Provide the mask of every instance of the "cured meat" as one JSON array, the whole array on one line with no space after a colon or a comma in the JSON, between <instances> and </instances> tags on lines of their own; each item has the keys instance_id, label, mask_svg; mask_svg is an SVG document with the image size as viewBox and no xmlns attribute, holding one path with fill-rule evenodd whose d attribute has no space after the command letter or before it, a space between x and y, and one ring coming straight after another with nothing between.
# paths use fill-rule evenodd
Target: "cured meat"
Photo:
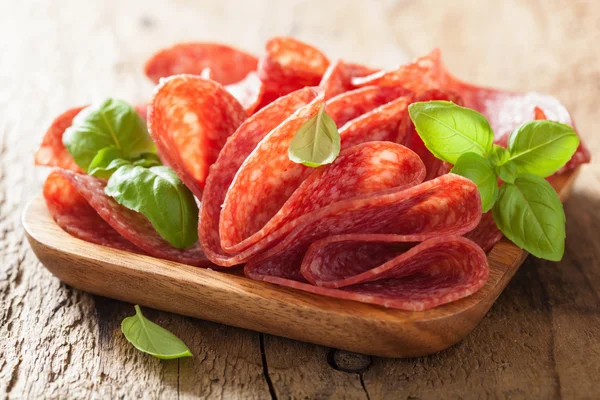
<instances>
[{"instance_id":1,"label":"cured meat","mask_svg":"<svg viewBox=\"0 0 600 400\"><path fill-rule=\"evenodd\" d=\"M258 67L258 74L261 80L265 83L267 92L274 93L278 97L307 86L317 86L326 70L329 64L327 57L314 47L292 38L286 37L276 37L269 40L266 44L265 53L260 59Z\"/></svg>"},{"instance_id":2,"label":"cured meat","mask_svg":"<svg viewBox=\"0 0 600 400\"><path fill-rule=\"evenodd\" d=\"M244 79L236 83L228 85L225 87L227 91L233 95L244 108L248 115L252 115L258 108L263 98L265 88L264 85L255 72L250 72Z\"/></svg>"},{"instance_id":3,"label":"cured meat","mask_svg":"<svg viewBox=\"0 0 600 400\"><path fill-rule=\"evenodd\" d=\"M350 91L343 93L328 100L326 110L328 114L335 122L339 128L348 122L393 100L411 93L400 87L381 87L371 86Z\"/></svg>"},{"instance_id":4,"label":"cured meat","mask_svg":"<svg viewBox=\"0 0 600 400\"><path fill-rule=\"evenodd\" d=\"M348 122L339 129L342 147L349 147L367 141L394 141L397 139L399 127L403 119L408 117L406 112L408 106L412 101L413 95L407 95L389 102L379 107Z\"/></svg>"},{"instance_id":5,"label":"cured meat","mask_svg":"<svg viewBox=\"0 0 600 400\"><path fill-rule=\"evenodd\" d=\"M210 266L211 264L204 255L199 243L187 249L177 249L161 238L148 220L141 214L126 208L104 193L105 181L88 175L75 173L67 170L56 170L48 176L44 190L44 195L55 220L66 231L79 238L112 247L133 251L137 253L144 252L159 258L170 260L196 266ZM72 196L76 199L70 202L66 195ZM74 221L77 217L82 217L82 221ZM95 210L96 218L91 213L91 209ZM88 203L87 207L83 204L82 199Z\"/></svg>"},{"instance_id":6,"label":"cured meat","mask_svg":"<svg viewBox=\"0 0 600 400\"><path fill-rule=\"evenodd\" d=\"M44 184L43 193L49 212L60 227L71 235L88 242L140 254L145 254L142 250L127 240L116 231L106 222L98 214L78 192L64 175L58 172L49 174Z\"/></svg>"},{"instance_id":7,"label":"cured meat","mask_svg":"<svg viewBox=\"0 0 600 400\"><path fill-rule=\"evenodd\" d=\"M246 120L223 147L216 162L211 167L203 195L199 231L199 237L208 258L216 264L228 266L238 263L223 251L220 244L219 231L219 221L221 209L227 191L237 172L244 161L266 135L278 126L297 110L307 105L317 97L317 91L311 88L305 88L280 98Z\"/></svg>"},{"instance_id":8,"label":"cured meat","mask_svg":"<svg viewBox=\"0 0 600 400\"><path fill-rule=\"evenodd\" d=\"M377 72L379 70L357 64L347 63L339 59L337 62L330 64L323 76L319 86L324 92L324 97L327 100L354 88L352 84L352 79L356 77L363 77Z\"/></svg>"},{"instance_id":9,"label":"cured meat","mask_svg":"<svg viewBox=\"0 0 600 400\"><path fill-rule=\"evenodd\" d=\"M256 57L247 53L229 46L213 43L198 42L194 43L181 43L160 51L151 57L145 65L145 74L155 83L159 83L160 78L181 74L201 75L206 68L210 70L210 78L224 85L232 84L240 81L246 77L249 72L256 70L258 61Z\"/></svg>"},{"instance_id":10,"label":"cured meat","mask_svg":"<svg viewBox=\"0 0 600 400\"><path fill-rule=\"evenodd\" d=\"M487 281L489 270L485 254L475 243L459 236L439 236L414 245L410 236L356 234L334 236L312 243L303 259L301 272L308 281L317 286L336 289L343 288L344 298L408 310L418 311L454 301L478 291Z\"/></svg>"},{"instance_id":11,"label":"cured meat","mask_svg":"<svg viewBox=\"0 0 600 400\"><path fill-rule=\"evenodd\" d=\"M409 64L403 65L392 71L381 71L362 77L356 77L352 79L352 85L359 87L376 85L377 86L395 86L400 85L418 94L426 90L443 88L444 80L444 70L441 61L441 54L438 48L423 57L418 58Z\"/></svg>"},{"instance_id":12,"label":"cured meat","mask_svg":"<svg viewBox=\"0 0 600 400\"><path fill-rule=\"evenodd\" d=\"M83 106L70 109L59 115L52 123L46 132L38 149L34 157L36 165L57 167L71 170L77 172L83 172L77 164L64 145L62 140L65 130L71 126L76 115L87 106ZM139 105L134 107L136 111L146 121L146 105Z\"/></svg>"},{"instance_id":13,"label":"cured meat","mask_svg":"<svg viewBox=\"0 0 600 400\"><path fill-rule=\"evenodd\" d=\"M474 230L464 235L467 238L476 243L486 252L492 249L496 243L497 243L502 239L503 235L496 225L493 218L491 210L490 211L482 215L480 222Z\"/></svg>"},{"instance_id":14,"label":"cured meat","mask_svg":"<svg viewBox=\"0 0 600 400\"><path fill-rule=\"evenodd\" d=\"M74 118L84 107L77 107L67 110L56 118L46 132L43 138L40 146L35 155L35 161L36 165L53 166L71 170L78 172L83 172L77 164L64 145L62 139L65 130L71 126Z\"/></svg>"},{"instance_id":15,"label":"cured meat","mask_svg":"<svg viewBox=\"0 0 600 400\"><path fill-rule=\"evenodd\" d=\"M252 278L298 288L298 283L306 282L300 270L303 255L309 245L320 239L334 235L354 233L367 234L371 233L401 235L411 235L410 241L421 241L443 235L458 235L466 233L476 226L481 216L479 194L475 185L467 179L453 174L447 174L433 180L407 188L403 186L338 202L319 210L308 217L274 247L256 256L247 263L244 270L246 275ZM348 151L361 147L367 148L380 143L372 142L352 147ZM385 144L389 146L404 147L390 143Z\"/></svg>"},{"instance_id":16,"label":"cured meat","mask_svg":"<svg viewBox=\"0 0 600 400\"><path fill-rule=\"evenodd\" d=\"M149 107L148 123L151 135L161 156L198 198L202 198L202 193L210 165L215 162L227 139L247 117L246 111L235 98L216 82L191 75L178 75L166 79L157 87Z\"/></svg>"}]
</instances>

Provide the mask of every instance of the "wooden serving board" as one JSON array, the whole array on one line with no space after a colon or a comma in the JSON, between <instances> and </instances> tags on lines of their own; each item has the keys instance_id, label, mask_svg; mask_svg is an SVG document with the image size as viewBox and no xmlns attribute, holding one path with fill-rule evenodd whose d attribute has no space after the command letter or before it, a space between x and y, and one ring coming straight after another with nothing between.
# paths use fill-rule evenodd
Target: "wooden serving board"
<instances>
[{"instance_id":1,"label":"wooden serving board","mask_svg":"<svg viewBox=\"0 0 600 400\"><path fill-rule=\"evenodd\" d=\"M213 271L100 246L74 238L60 228L54 221L47 210L43 197L39 194L27 206L23 215L23 224L30 244L40 261L58 278L73 287L91 293L167 311L280 336L366 354L389 357L410 357L427 355L450 347L466 336L484 316L511 279L528 254L504 238L489 253L490 276L485 286L473 295L455 302L422 312L409 312L311 294L245 278L239 270L230 272ZM564 202L578 173L577 169L556 177L552 182Z\"/></svg>"}]
</instances>

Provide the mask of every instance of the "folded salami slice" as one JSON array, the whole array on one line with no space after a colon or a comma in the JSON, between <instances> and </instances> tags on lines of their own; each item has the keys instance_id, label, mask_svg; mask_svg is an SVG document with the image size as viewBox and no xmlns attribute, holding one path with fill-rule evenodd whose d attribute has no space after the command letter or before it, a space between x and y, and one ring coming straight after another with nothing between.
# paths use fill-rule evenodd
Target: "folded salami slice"
<instances>
[{"instance_id":1,"label":"folded salami slice","mask_svg":"<svg viewBox=\"0 0 600 400\"><path fill-rule=\"evenodd\" d=\"M485 254L478 245L462 237L453 235L436 237L414 245L412 236L355 234L334 236L312 243L304 257L301 270L304 277L311 283L317 286L337 289L341 288L345 298L408 310L422 310L457 300L473 293L480 289L488 279L489 269Z\"/></svg>"},{"instance_id":2,"label":"folded salami slice","mask_svg":"<svg viewBox=\"0 0 600 400\"><path fill-rule=\"evenodd\" d=\"M358 77L363 77L377 72L379 70L357 64L347 63L339 59L337 62L330 64L323 76L319 86L324 92L325 99L327 100L347 91L356 88L352 84L352 79Z\"/></svg>"},{"instance_id":3,"label":"folded salami slice","mask_svg":"<svg viewBox=\"0 0 600 400\"><path fill-rule=\"evenodd\" d=\"M231 256L226 254L221 247L219 235L219 221L222 205L229 187L241 165L264 137L289 118L295 118L294 113L299 109L307 105L317 97L318 92L313 88L305 88L280 98L262 109L244 122L227 142L220 153L217 160L210 169L202 199L202 204L199 231L200 240L208 258L218 265L231 266L241 261L231 260Z\"/></svg>"},{"instance_id":4,"label":"folded salami slice","mask_svg":"<svg viewBox=\"0 0 600 400\"><path fill-rule=\"evenodd\" d=\"M70 170L77 172L83 172L77 164L64 145L62 140L65 130L71 126L77 114L87 106L82 106L70 109L59 115L52 123L46 132L43 138L40 146L36 152L34 159L36 165L57 167ZM146 105L137 105L134 108L143 119L146 120Z\"/></svg>"},{"instance_id":5,"label":"folded salami slice","mask_svg":"<svg viewBox=\"0 0 600 400\"><path fill-rule=\"evenodd\" d=\"M44 189L44 195L50 211L59 226L76 237L98 244L140 253L146 253L156 257L191 265L206 267L212 265L205 256L199 243L187 249L177 249L161 238L151 224L144 216L121 205L104 193L105 181L88 175L75 173L67 170L55 170L48 176ZM86 208L84 201L88 204ZM68 199L72 196L73 200Z\"/></svg>"},{"instance_id":6,"label":"folded salami slice","mask_svg":"<svg viewBox=\"0 0 600 400\"><path fill-rule=\"evenodd\" d=\"M304 224L300 224L274 247L256 256L247 263L244 270L246 275L252 278L297 288L299 283L305 282L300 266L307 247L316 241L333 235L361 233L361 234L410 235L409 241L421 241L446 235L460 235L470 231L478 224L481 214L481 208L478 190L472 182L465 178L452 174L448 174L409 188L402 187L368 195L360 196L335 203L312 214ZM371 142L360 146L369 147L378 142ZM347 151L360 147L356 145ZM402 146L386 143L390 146Z\"/></svg>"},{"instance_id":7,"label":"folded salami slice","mask_svg":"<svg viewBox=\"0 0 600 400\"><path fill-rule=\"evenodd\" d=\"M317 49L296 39L288 37L275 37L266 42L265 53L260 59L258 67L258 74L261 80L265 83L267 91L273 93L278 97L307 86L317 86L320 82L329 65L329 61L325 55Z\"/></svg>"},{"instance_id":8,"label":"folded salami slice","mask_svg":"<svg viewBox=\"0 0 600 400\"><path fill-rule=\"evenodd\" d=\"M226 45L202 42L182 43L160 51L151 57L145 65L145 73L153 82L158 83L161 78L179 74L186 74L201 75L205 69L210 69L210 78L224 85L232 84L240 81L246 77L249 72L256 70L258 61L256 57L245 52Z\"/></svg>"},{"instance_id":9,"label":"folded salami slice","mask_svg":"<svg viewBox=\"0 0 600 400\"><path fill-rule=\"evenodd\" d=\"M254 70L248 74L244 79L236 83L225 86L226 90L234 96L244 108L248 115L252 115L258 108L263 99L265 89L264 85Z\"/></svg>"},{"instance_id":10,"label":"folded salami slice","mask_svg":"<svg viewBox=\"0 0 600 400\"><path fill-rule=\"evenodd\" d=\"M215 162L221 149L227 140L247 117L246 112L239 102L219 84L214 81L191 75L177 75L165 79L157 86L148 110L149 130L161 156L200 200L210 165Z\"/></svg>"},{"instance_id":11,"label":"folded salami slice","mask_svg":"<svg viewBox=\"0 0 600 400\"><path fill-rule=\"evenodd\" d=\"M328 114L335 122L339 128L348 122L358 117L398 98L412 94L401 86L389 87L385 87L371 86L345 92L327 100L327 106L326 110Z\"/></svg>"}]
</instances>

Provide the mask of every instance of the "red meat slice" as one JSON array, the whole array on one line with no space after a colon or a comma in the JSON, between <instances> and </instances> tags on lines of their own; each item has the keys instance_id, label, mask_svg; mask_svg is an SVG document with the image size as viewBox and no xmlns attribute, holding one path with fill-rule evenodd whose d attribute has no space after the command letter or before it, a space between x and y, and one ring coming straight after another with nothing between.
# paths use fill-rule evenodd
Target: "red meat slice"
<instances>
[{"instance_id":1,"label":"red meat slice","mask_svg":"<svg viewBox=\"0 0 600 400\"><path fill-rule=\"evenodd\" d=\"M227 140L247 117L246 112L239 102L219 84L213 81L190 75L178 75L164 79L156 89L149 107L149 130L161 156L197 197L201 198L209 168L217 159L219 153Z\"/></svg>"},{"instance_id":2,"label":"red meat slice","mask_svg":"<svg viewBox=\"0 0 600 400\"><path fill-rule=\"evenodd\" d=\"M236 83L245 78L249 72L256 70L258 61L256 57L245 52L226 45L213 43L197 42L195 43L182 43L162 50L152 56L145 65L145 73L153 82L158 83L161 78L179 74L186 74L201 75L205 69L209 69L211 79L225 85Z\"/></svg>"},{"instance_id":3,"label":"red meat slice","mask_svg":"<svg viewBox=\"0 0 600 400\"><path fill-rule=\"evenodd\" d=\"M323 76L319 86L324 92L325 99L327 100L354 88L352 84L352 79L358 77L363 77L377 72L379 70L357 64L347 63L339 59L337 62L330 64Z\"/></svg>"},{"instance_id":4,"label":"red meat slice","mask_svg":"<svg viewBox=\"0 0 600 400\"><path fill-rule=\"evenodd\" d=\"M71 234L81 239L108 246L140 253L144 252L156 257L191 265L207 267L211 265L202 250L199 242L187 249L177 249L162 238L143 215L121 205L104 193L105 181L88 175L75 173L67 170L56 170L49 175L45 184L44 193L49 209L59 226ZM74 200L70 201L67 196L73 196ZM83 199L88 203L87 208L83 203ZM96 217L91 212L95 211ZM81 222L76 220L82 218Z\"/></svg>"}]
</instances>

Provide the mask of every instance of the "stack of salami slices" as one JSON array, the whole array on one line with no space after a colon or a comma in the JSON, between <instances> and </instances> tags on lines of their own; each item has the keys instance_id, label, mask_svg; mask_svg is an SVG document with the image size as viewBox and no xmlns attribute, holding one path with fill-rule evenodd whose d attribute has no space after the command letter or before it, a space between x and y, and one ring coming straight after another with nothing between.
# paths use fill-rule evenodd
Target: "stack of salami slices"
<instances>
[{"instance_id":1,"label":"stack of salami slices","mask_svg":"<svg viewBox=\"0 0 600 400\"><path fill-rule=\"evenodd\" d=\"M452 166L435 158L425 147L408 116L407 106L416 101L447 100L478 110L488 118L502 145L514 127L528 120L544 118L574 125L567 110L554 98L536 93L515 93L482 88L459 81L446 71L438 50L388 72L343 61L330 62L320 50L292 38L278 37L269 40L260 58L225 45L209 43L183 43L156 53L146 64L145 72L157 85L150 103L137 109L145 119L162 161L173 169L201 203L198 244L186 249L176 249L159 236L144 216L121 205L103 193L106 181L82 173L64 146L61 137L81 108L69 109L52 123L35 158L38 164L58 167L48 177L43 190L49 211L60 226L75 237L101 245L203 267L242 267L247 277L324 295L408 310L424 310L468 296L485 285L489 271L485 253L502 237L489 213L482 215L478 189L470 180L448 172ZM342 150L333 163L313 169L290 161L286 152L297 129L317 112L322 104L339 129ZM582 144L566 169L590 160L588 151Z\"/></svg>"}]
</instances>

